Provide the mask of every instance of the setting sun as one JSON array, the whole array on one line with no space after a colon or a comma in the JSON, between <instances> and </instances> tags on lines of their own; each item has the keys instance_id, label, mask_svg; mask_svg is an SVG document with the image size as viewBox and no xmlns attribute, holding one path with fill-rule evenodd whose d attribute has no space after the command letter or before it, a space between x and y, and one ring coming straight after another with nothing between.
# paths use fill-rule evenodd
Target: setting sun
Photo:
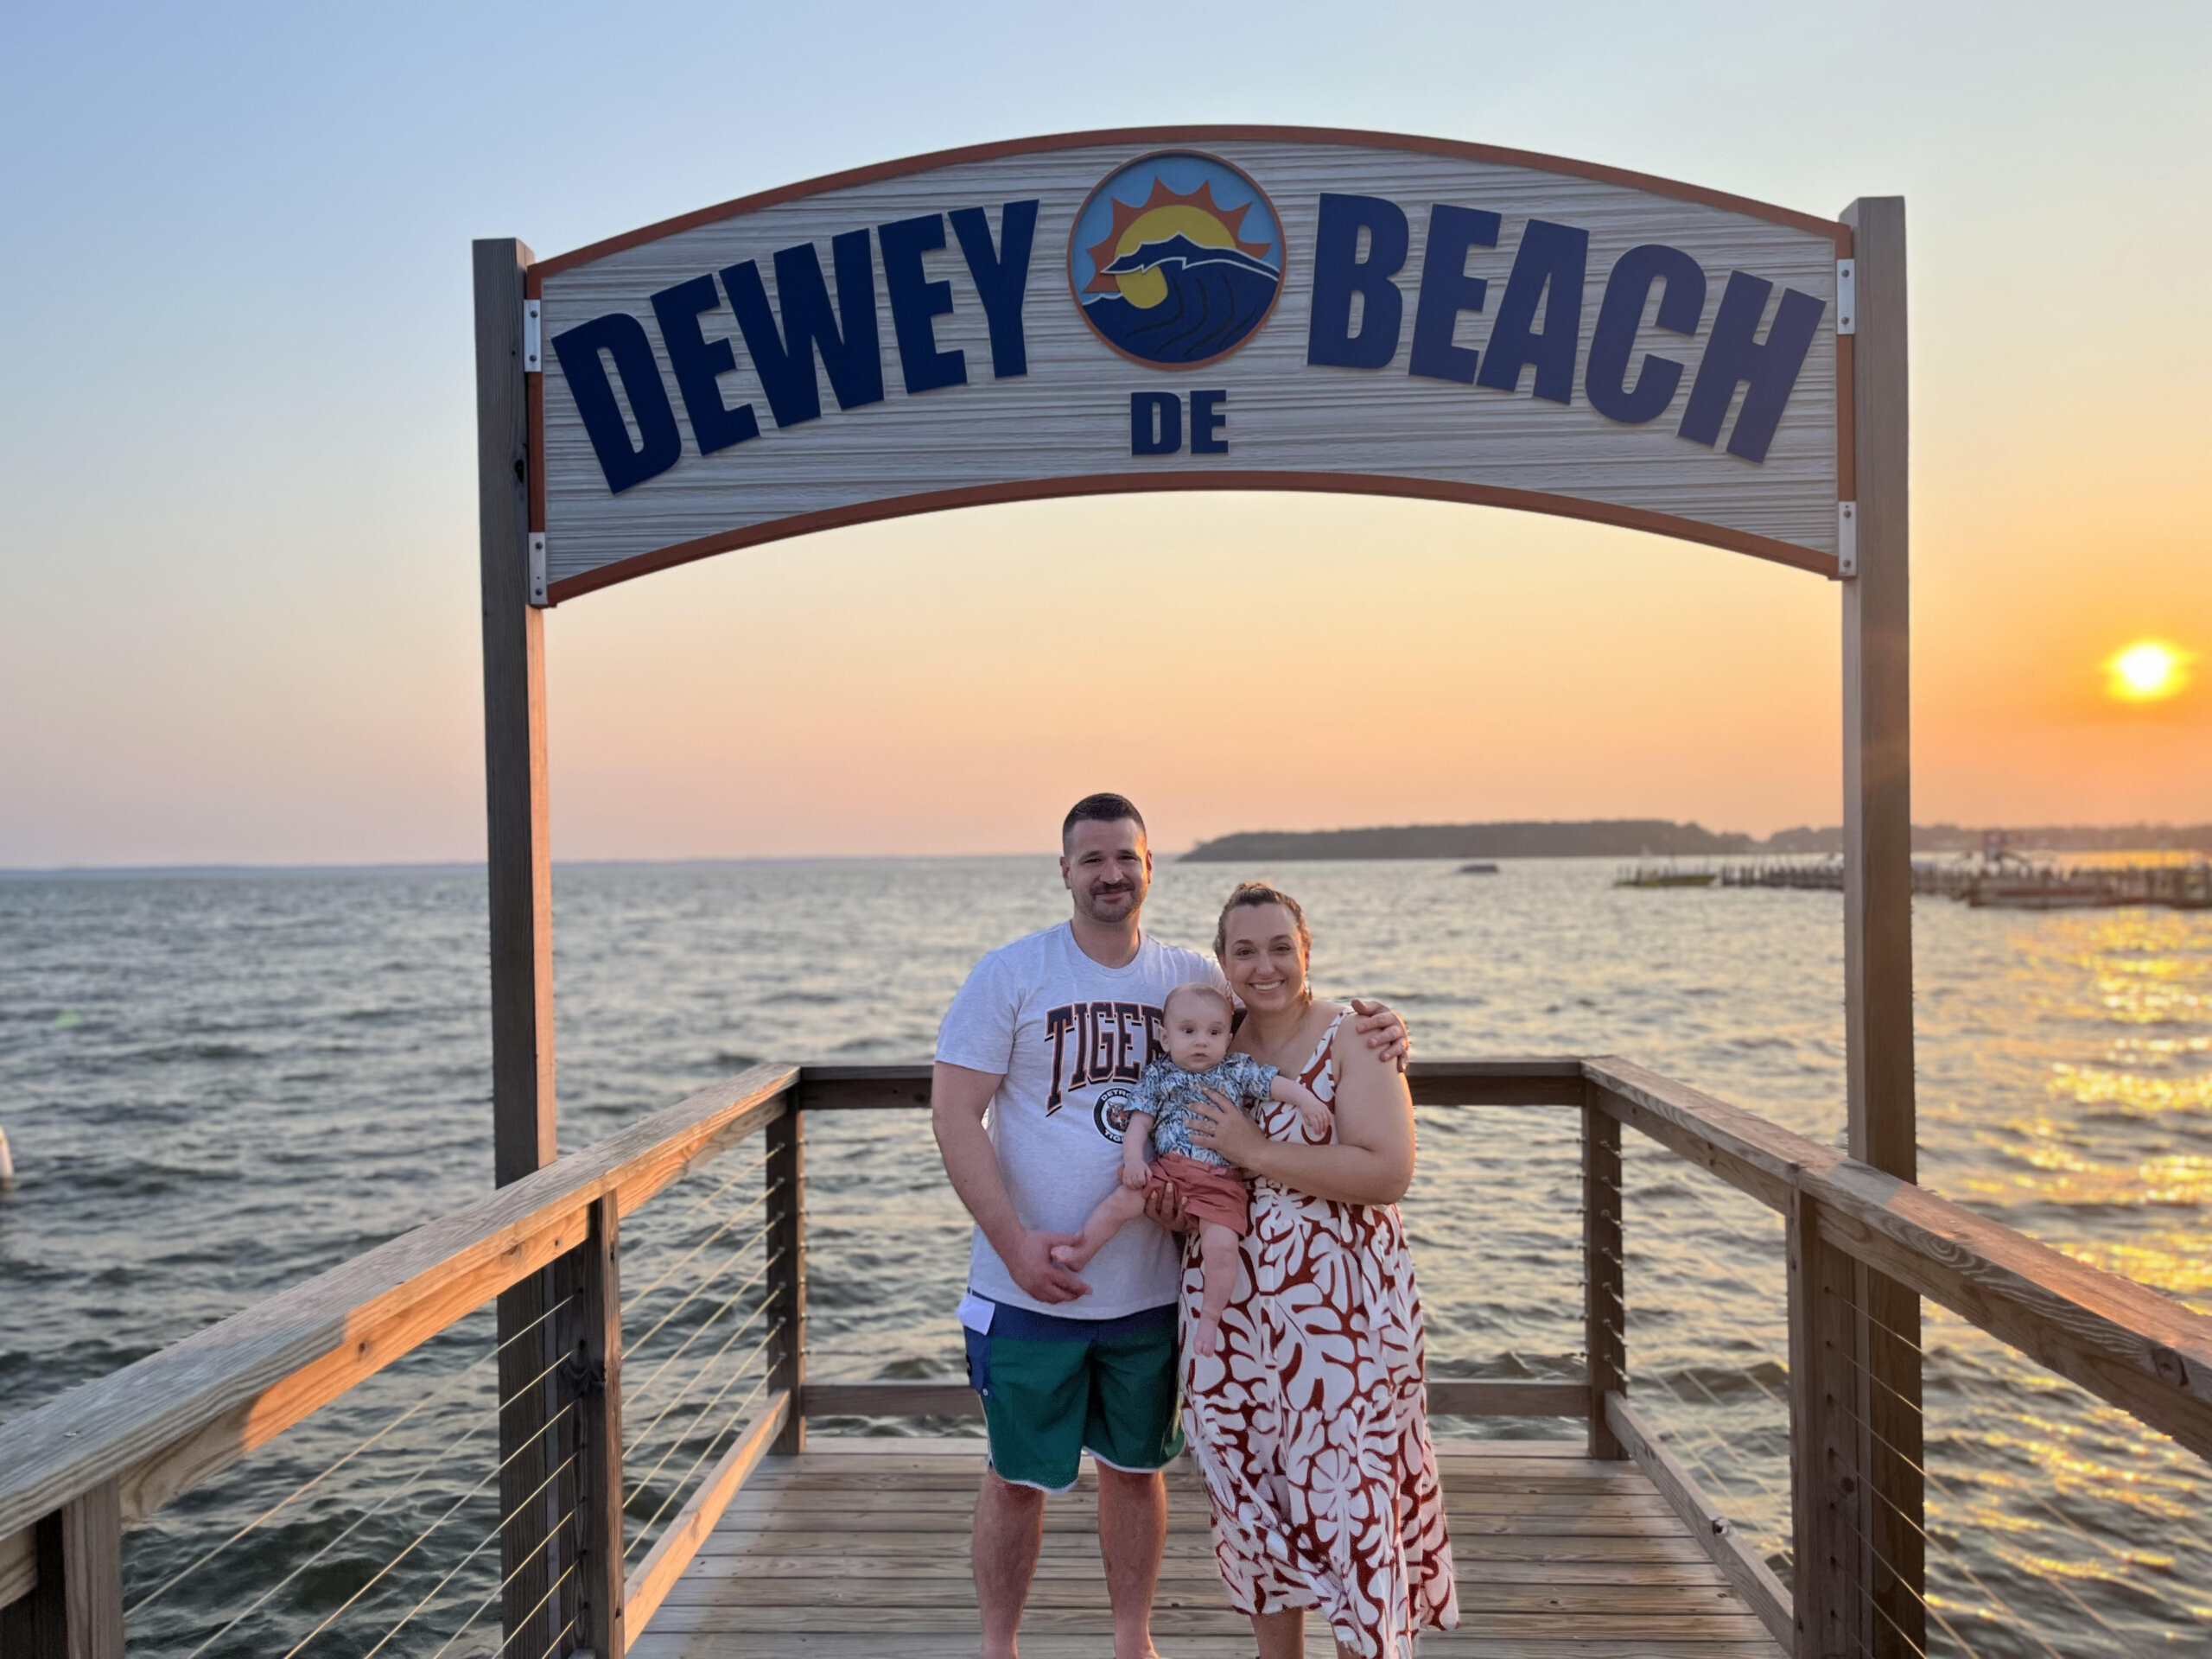
<instances>
[{"instance_id":1,"label":"setting sun","mask_svg":"<svg viewBox=\"0 0 2212 1659\"><path fill-rule=\"evenodd\" d=\"M2182 690L2187 683L2186 667L2193 658L2163 641L2145 640L2129 645L2107 660L2104 666L2111 695L2126 702L2146 702L2165 698Z\"/></svg>"}]
</instances>

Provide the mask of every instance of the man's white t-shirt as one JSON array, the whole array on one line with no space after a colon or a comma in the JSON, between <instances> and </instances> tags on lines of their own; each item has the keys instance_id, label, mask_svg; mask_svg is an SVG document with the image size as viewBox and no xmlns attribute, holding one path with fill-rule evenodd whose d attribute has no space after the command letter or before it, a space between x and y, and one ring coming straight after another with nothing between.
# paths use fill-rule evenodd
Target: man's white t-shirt
<instances>
[{"instance_id":1,"label":"man's white t-shirt","mask_svg":"<svg viewBox=\"0 0 2212 1659\"><path fill-rule=\"evenodd\" d=\"M935 1059L1004 1077L988 1108L988 1127L1006 1186L1021 1223L1033 1230L1075 1233L1119 1181L1123 1128L1134 1088L1151 1059L1166 1052L1161 1006L1172 988L1193 980L1225 983L1212 958L1143 936L1135 958L1120 969L1104 966L1084 953L1065 922L992 950L976 965L944 1018ZM1174 1238L1141 1217L1126 1226L1082 1271L1092 1294L1069 1303L1044 1304L1020 1290L979 1228L973 1240L969 1288L989 1300L1062 1317L1102 1320L1173 1303L1179 1295L1181 1257Z\"/></svg>"}]
</instances>

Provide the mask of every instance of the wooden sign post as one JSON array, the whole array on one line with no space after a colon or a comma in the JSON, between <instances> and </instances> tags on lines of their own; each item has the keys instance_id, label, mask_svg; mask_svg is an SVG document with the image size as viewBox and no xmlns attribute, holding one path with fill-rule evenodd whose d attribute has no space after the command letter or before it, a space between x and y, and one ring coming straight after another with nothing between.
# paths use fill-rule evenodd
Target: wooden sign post
<instances>
[{"instance_id":1,"label":"wooden sign post","mask_svg":"<svg viewBox=\"0 0 2212 1659\"><path fill-rule=\"evenodd\" d=\"M554 1066L551 896L547 785L543 611L530 603L528 543L531 467L524 276L533 255L524 243L502 238L474 244L477 360L480 564L484 665L494 1183L502 1186L552 1162L557 1155ZM562 1623L548 1597L547 1548L554 1531L556 1496L546 1484L553 1387L540 1381L551 1361L549 1270L527 1277L498 1299L501 1513L512 1517L502 1532L503 1623L510 1641L535 1632L539 1650ZM538 1341L517 1339L535 1329Z\"/></svg>"},{"instance_id":2,"label":"wooden sign post","mask_svg":"<svg viewBox=\"0 0 2212 1659\"><path fill-rule=\"evenodd\" d=\"M1852 339L1853 467L1857 524L1856 574L1842 582L1847 1059L1849 1154L1904 1181L1917 1179L1911 925L1909 559L1909 413L1904 201L1893 197L1859 200L1842 216L1853 232L1858 315ZM1879 1656L1925 1651L1921 1318L1918 1296L1862 1265L1856 1268L1854 1416L1860 1434L1862 1586L1878 1611L1864 1631L1870 1650Z\"/></svg>"}]
</instances>

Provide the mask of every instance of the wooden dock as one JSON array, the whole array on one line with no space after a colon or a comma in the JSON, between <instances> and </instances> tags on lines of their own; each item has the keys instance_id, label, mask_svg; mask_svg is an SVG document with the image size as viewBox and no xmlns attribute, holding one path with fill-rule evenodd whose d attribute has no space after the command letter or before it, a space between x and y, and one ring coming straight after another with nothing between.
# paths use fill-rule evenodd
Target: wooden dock
<instances>
[{"instance_id":1,"label":"wooden dock","mask_svg":"<svg viewBox=\"0 0 2212 1659\"><path fill-rule=\"evenodd\" d=\"M966 1539L983 1456L976 1439L816 1438L801 1455L763 1461L630 1650L631 1659L866 1659L895 1650L905 1659L974 1659L978 1635ZM1483 1655L1493 1659L1781 1659L1782 1652L1637 1465L1587 1459L1582 1441L1491 1441L1440 1445L1463 1612L1459 1630L1424 1637L1423 1656ZM1044 1554L1024 1623L1022 1652L1031 1659L1101 1659L1110 1653L1111 1626L1096 1536L1096 1478L1088 1465L1077 1491L1048 1503ZM1164 1659L1251 1659L1250 1625L1227 1605L1211 1550L1204 1492L1186 1455L1171 1471L1171 1531L1152 1628ZM1308 1618L1308 1655L1331 1654L1325 1627Z\"/></svg>"}]
</instances>

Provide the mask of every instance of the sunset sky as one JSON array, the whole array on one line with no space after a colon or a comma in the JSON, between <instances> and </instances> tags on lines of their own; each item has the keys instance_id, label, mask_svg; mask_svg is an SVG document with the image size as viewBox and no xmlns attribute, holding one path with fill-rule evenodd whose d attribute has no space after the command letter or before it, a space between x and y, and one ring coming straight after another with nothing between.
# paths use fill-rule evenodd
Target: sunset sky
<instances>
[{"instance_id":1,"label":"sunset sky","mask_svg":"<svg viewBox=\"0 0 2212 1659\"><path fill-rule=\"evenodd\" d=\"M693 207L838 168L969 142L1109 124L1252 121L1401 130L1605 162L1830 215L1862 194L1908 198L1913 277L1916 820L1984 823L2212 820L2212 362L2202 274L2212 266L2212 10L2198 5L1611 5L750 7L725 3L631 11L584 5L16 9L0 61L5 374L0 390L0 867L473 860L482 846L469 238L515 233L547 255ZM1839 818L1838 589L1818 578L1700 546L1488 510L1332 497L1174 495L1015 506L898 522L736 553L567 603L549 618L556 855L564 858L1043 851L1069 799L1103 786L1137 796L1165 849L1234 830L1497 818L1665 816L1753 832Z\"/></svg>"}]
</instances>

